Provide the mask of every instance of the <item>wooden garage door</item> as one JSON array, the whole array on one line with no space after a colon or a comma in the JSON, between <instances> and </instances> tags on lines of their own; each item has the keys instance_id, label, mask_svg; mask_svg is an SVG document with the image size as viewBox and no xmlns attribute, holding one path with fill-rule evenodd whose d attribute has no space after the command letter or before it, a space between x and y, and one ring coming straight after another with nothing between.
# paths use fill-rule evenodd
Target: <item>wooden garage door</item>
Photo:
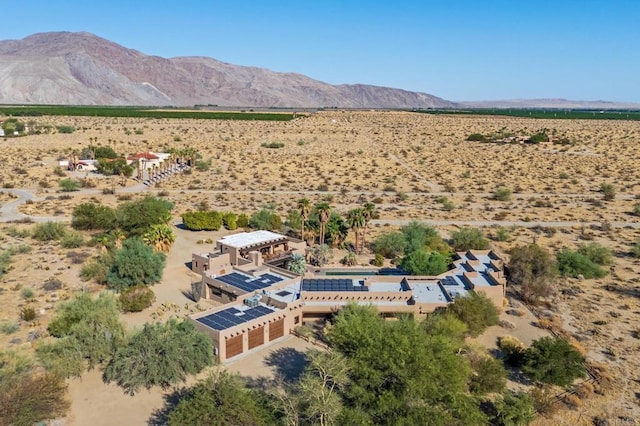
<instances>
[{"instance_id":1,"label":"wooden garage door","mask_svg":"<svg viewBox=\"0 0 640 426\"><path fill-rule=\"evenodd\" d=\"M235 337L227 339L226 342L226 358L228 359L239 354L243 353L243 343L242 338L244 336L240 335Z\"/></svg>"},{"instance_id":2,"label":"wooden garage door","mask_svg":"<svg viewBox=\"0 0 640 426\"><path fill-rule=\"evenodd\" d=\"M284 319L281 319L274 322L270 323L269 336L269 341L271 341L278 338L283 336L284 334Z\"/></svg>"},{"instance_id":3,"label":"wooden garage door","mask_svg":"<svg viewBox=\"0 0 640 426\"><path fill-rule=\"evenodd\" d=\"M252 349L263 344L264 344L264 327L262 326L258 328L249 331L248 336L248 349Z\"/></svg>"}]
</instances>

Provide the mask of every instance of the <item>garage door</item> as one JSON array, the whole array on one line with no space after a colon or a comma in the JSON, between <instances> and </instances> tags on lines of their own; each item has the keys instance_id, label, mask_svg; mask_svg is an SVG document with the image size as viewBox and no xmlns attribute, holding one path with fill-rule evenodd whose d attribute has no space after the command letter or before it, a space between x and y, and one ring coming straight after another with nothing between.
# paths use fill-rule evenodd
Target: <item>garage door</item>
<instances>
[{"instance_id":1,"label":"garage door","mask_svg":"<svg viewBox=\"0 0 640 426\"><path fill-rule=\"evenodd\" d=\"M243 351L242 339L242 335L237 336L226 340L226 357L227 359L242 353Z\"/></svg>"},{"instance_id":2,"label":"garage door","mask_svg":"<svg viewBox=\"0 0 640 426\"><path fill-rule=\"evenodd\" d=\"M264 344L264 327L262 326L254 330L250 330L248 336L248 349L252 349L263 344Z\"/></svg>"},{"instance_id":3,"label":"garage door","mask_svg":"<svg viewBox=\"0 0 640 426\"><path fill-rule=\"evenodd\" d=\"M269 336L269 340L271 341L278 338L283 336L284 334L284 319L280 319L272 323L270 323Z\"/></svg>"}]
</instances>

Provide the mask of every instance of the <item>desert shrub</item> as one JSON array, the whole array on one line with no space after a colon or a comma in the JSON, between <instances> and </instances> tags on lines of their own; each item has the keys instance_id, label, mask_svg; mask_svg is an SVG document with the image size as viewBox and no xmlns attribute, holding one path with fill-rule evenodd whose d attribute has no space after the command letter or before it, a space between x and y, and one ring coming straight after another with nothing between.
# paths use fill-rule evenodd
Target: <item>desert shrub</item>
<instances>
[{"instance_id":1,"label":"desert shrub","mask_svg":"<svg viewBox=\"0 0 640 426\"><path fill-rule=\"evenodd\" d=\"M286 269L294 273L301 275L306 272L306 260L304 255L298 253L294 253L289 260L286 265Z\"/></svg>"},{"instance_id":2,"label":"desert shrub","mask_svg":"<svg viewBox=\"0 0 640 426\"><path fill-rule=\"evenodd\" d=\"M188 375L193 375L198 373L205 367L213 363L213 357L212 344L208 336L196 330L194 324L187 320L180 322L172 319L164 323L146 323L143 328L132 335L126 345L118 347L104 371L104 379L109 382L114 381L124 389L126 393L133 395L142 388L149 388L153 386L159 386L166 388L184 381Z\"/></svg>"},{"instance_id":3,"label":"desert shrub","mask_svg":"<svg viewBox=\"0 0 640 426\"><path fill-rule=\"evenodd\" d=\"M63 170L61 166L56 166L54 169L53 173L57 176L60 177L64 177L66 176L66 172Z\"/></svg>"},{"instance_id":4,"label":"desert shrub","mask_svg":"<svg viewBox=\"0 0 640 426\"><path fill-rule=\"evenodd\" d=\"M221 369L212 373L205 379L197 383L186 391L178 403L168 414L168 425L173 426L209 424L222 425L228 424L245 425L277 424L276 420L269 417L273 415L260 403L260 396L255 394L255 391L248 389L239 378L226 370Z\"/></svg>"},{"instance_id":5,"label":"desert shrub","mask_svg":"<svg viewBox=\"0 0 640 426\"><path fill-rule=\"evenodd\" d=\"M503 227L500 227L496 229L496 230L493 238L497 241L504 242L508 241L510 238L510 234L509 230Z\"/></svg>"},{"instance_id":6,"label":"desert shrub","mask_svg":"<svg viewBox=\"0 0 640 426\"><path fill-rule=\"evenodd\" d=\"M113 262L113 255L107 252L99 256L82 266L79 274L82 281L88 281L92 279L99 284L107 284L107 278Z\"/></svg>"},{"instance_id":7,"label":"desert shrub","mask_svg":"<svg viewBox=\"0 0 640 426\"><path fill-rule=\"evenodd\" d=\"M539 414L550 415L557 411L559 407L556 397L557 391L556 393L552 385L544 385L540 386L536 386L529 392L535 409Z\"/></svg>"},{"instance_id":8,"label":"desert shrub","mask_svg":"<svg viewBox=\"0 0 640 426\"><path fill-rule=\"evenodd\" d=\"M523 372L535 380L542 383L553 384L560 386L568 386L577 378L585 376L585 368L583 363L583 359L579 352L564 339L558 339L547 337L543 337L534 341L530 347L526 350L524 363Z\"/></svg>"},{"instance_id":9,"label":"desert shrub","mask_svg":"<svg viewBox=\"0 0 640 426\"><path fill-rule=\"evenodd\" d=\"M33 238L39 241L52 241L59 240L65 236L66 232L66 228L64 224L57 222L45 222L43 223L37 224L33 230L32 235Z\"/></svg>"},{"instance_id":10,"label":"desert shrub","mask_svg":"<svg viewBox=\"0 0 640 426\"><path fill-rule=\"evenodd\" d=\"M22 308L21 308L19 316L23 321L30 322L36 319L37 315L36 310L32 307L24 307Z\"/></svg>"},{"instance_id":11,"label":"desert shrub","mask_svg":"<svg viewBox=\"0 0 640 426\"><path fill-rule=\"evenodd\" d=\"M473 133L469 135L466 140L469 141L483 141L485 140L485 136L483 134L477 133Z\"/></svg>"},{"instance_id":12,"label":"desert shrub","mask_svg":"<svg viewBox=\"0 0 640 426\"><path fill-rule=\"evenodd\" d=\"M38 359L44 368L52 373L65 378L81 376L86 367L81 344L76 337L66 337L50 342L42 343L36 348L36 352Z\"/></svg>"},{"instance_id":13,"label":"desert shrub","mask_svg":"<svg viewBox=\"0 0 640 426\"><path fill-rule=\"evenodd\" d=\"M265 208L251 215L248 223L251 228L257 230L265 230L276 231L280 229L282 224L280 216L271 208Z\"/></svg>"},{"instance_id":14,"label":"desert shrub","mask_svg":"<svg viewBox=\"0 0 640 426\"><path fill-rule=\"evenodd\" d=\"M405 256L420 249L424 249L428 252L437 251L445 256L449 256L451 249L446 242L442 239L437 230L433 227L416 221L413 221L401 228L401 232L405 237L406 244L405 249Z\"/></svg>"},{"instance_id":15,"label":"desert shrub","mask_svg":"<svg viewBox=\"0 0 640 426\"><path fill-rule=\"evenodd\" d=\"M580 244L578 247L577 252L583 255L588 257L591 261L599 265L606 266L613 264L614 259L613 254L611 250L595 242L593 242L586 244Z\"/></svg>"},{"instance_id":16,"label":"desert shrub","mask_svg":"<svg viewBox=\"0 0 640 426\"><path fill-rule=\"evenodd\" d=\"M635 203L633 207L632 214L636 216L640 216L640 203Z\"/></svg>"},{"instance_id":17,"label":"desert shrub","mask_svg":"<svg viewBox=\"0 0 640 426\"><path fill-rule=\"evenodd\" d=\"M497 426L514 426L527 425L535 419L536 415L536 411L532 397L526 393L519 393L507 392L495 400L494 404L495 410L495 414L491 420L491 424Z\"/></svg>"},{"instance_id":18,"label":"desert shrub","mask_svg":"<svg viewBox=\"0 0 640 426\"><path fill-rule=\"evenodd\" d=\"M130 287L122 291L119 296L119 303L123 312L139 312L151 306L155 300L155 294L147 285L137 285L136 286Z\"/></svg>"},{"instance_id":19,"label":"desert shrub","mask_svg":"<svg viewBox=\"0 0 640 426\"><path fill-rule=\"evenodd\" d=\"M107 206L104 206L92 203L84 203L77 206L72 213L72 228L79 230L102 230L109 231L114 229L116 225L116 217L115 210Z\"/></svg>"},{"instance_id":20,"label":"desert shrub","mask_svg":"<svg viewBox=\"0 0 640 426\"><path fill-rule=\"evenodd\" d=\"M378 253L376 253L373 260L371 262L372 265L378 267L382 267L384 264L384 256Z\"/></svg>"},{"instance_id":21,"label":"desert shrub","mask_svg":"<svg viewBox=\"0 0 640 426\"><path fill-rule=\"evenodd\" d=\"M603 194L603 199L606 201L611 201L615 199L616 192L615 189L614 185L610 183L604 183L600 186L600 190Z\"/></svg>"},{"instance_id":22,"label":"desert shrub","mask_svg":"<svg viewBox=\"0 0 640 426\"><path fill-rule=\"evenodd\" d=\"M577 395L573 394L566 394L563 398L563 402L570 408L575 409L579 408L582 404L581 400Z\"/></svg>"},{"instance_id":23,"label":"desert shrub","mask_svg":"<svg viewBox=\"0 0 640 426\"><path fill-rule=\"evenodd\" d=\"M109 293L102 293L95 299L85 293L81 293L60 305L53 320L49 323L48 330L53 337L74 339L75 342L64 343L62 347L51 352L63 354L68 353L75 344L83 357L87 360L89 367L105 362L110 358L115 348L123 341L125 334L124 324L120 321L120 311L115 297Z\"/></svg>"},{"instance_id":24,"label":"desert shrub","mask_svg":"<svg viewBox=\"0 0 640 426\"><path fill-rule=\"evenodd\" d=\"M454 250L458 251L477 250L485 250L489 248L489 242L485 237L483 232L477 228L466 227L454 232L451 235Z\"/></svg>"},{"instance_id":25,"label":"desert shrub","mask_svg":"<svg viewBox=\"0 0 640 426\"><path fill-rule=\"evenodd\" d=\"M14 321L3 321L0 325L0 332L6 335L9 335L14 333L18 331L20 327L18 323Z\"/></svg>"},{"instance_id":26,"label":"desert shrub","mask_svg":"<svg viewBox=\"0 0 640 426\"><path fill-rule=\"evenodd\" d=\"M600 278L606 275L607 271L591 260L590 258L583 254L566 249L564 249L557 254L557 258L558 270L562 276L578 277L580 275L587 279L594 278Z\"/></svg>"},{"instance_id":27,"label":"desert shrub","mask_svg":"<svg viewBox=\"0 0 640 426\"><path fill-rule=\"evenodd\" d=\"M312 247L309 254L309 261L311 265L321 267L328 263L332 256L332 251L331 247L325 244L320 244Z\"/></svg>"},{"instance_id":28,"label":"desert shrub","mask_svg":"<svg viewBox=\"0 0 640 426\"><path fill-rule=\"evenodd\" d=\"M487 355L472 354L468 358L474 373L471 377L469 385L471 391L476 394L483 395L481 394L500 392L505 389L507 377L507 373L503 365L499 360Z\"/></svg>"},{"instance_id":29,"label":"desert shrub","mask_svg":"<svg viewBox=\"0 0 640 426\"><path fill-rule=\"evenodd\" d=\"M61 179L58 183L58 184L60 188L63 192L70 192L79 190L81 186L81 183L77 180L69 178L65 178L67 179Z\"/></svg>"},{"instance_id":30,"label":"desert shrub","mask_svg":"<svg viewBox=\"0 0 640 426\"><path fill-rule=\"evenodd\" d=\"M73 248L78 248L84 245L84 235L79 232L73 231L65 234L61 241L61 247L70 249Z\"/></svg>"},{"instance_id":31,"label":"desert shrub","mask_svg":"<svg viewBox=\"0 0 640 426\"><path fill-rule=\"evenodd\" d=\"M631 248L631 253L633 257L640 258L640 241L638 242L636 242Z\"/></svg>"},{"instance_id":32,"label":"desert shrub","mask_svg":"<svg viewBox=\"0 0 640 426\"><path fill-rule=\"evenodd\" d=\"M549 138L546 132L540 132L533 134L528 140L529 143L536 144L543 142L549 142Z\"/></svg>"},{"instance_id":33,"label":"desert shrub","mask_svg":"<svg viewBox=\"0 0 640 426\"><path fill-rule=\"evenodd\" d=\"M354 252L349 251L343 258L340 262L344 265L347 266L354 266L357 264L357 260L356 256Z\"/></svg>"},{"instance_id":34,"label":"desert shrub","mask_svg":"<svg viewBox=\"0 0 640 426\"><path fill-rule=\"evenodd\" d=\"M193 212L187 212L182 215L183 226L192 231L217 231L223 226L223 217L222 213L215 211L197 211Z\"/></svg>"},{"instance_id":35,"label":"desert shrub","mask_svg":"<svg viewBox=\"0 0 640 426\"><path fill-rule=\"evenodd\" d=\"M24 374L12 376L0 382L0 417L2 424L19 426L26 425L32 425L41 421L64 415L70 404L65 398L67 387L63 378L49 373L43 374L35 373L33 374Z\"/></svg>"},{"instance_id":36,"label":"desert shrub","mask_svg":"<svg viewBox=\"0 0 640 426\"><path fill-rule=\"evenodd\" d=\"M493 198L498 201L509 201L512 197L512 191L509 189L505 187L499 187L494 191L493 196Z\"/></svg>"},{"instance_id":37,"label":"desert shrub","mask_svg":"<svg viewBox=\"0 0 640 426\"><path fill-rule=\"evenodd\" d=\"M531 244L527 246L516 246L510 251L511 259L508 267L508 271L510 279L513 283L521 286L522 293L525 299L531 302L536 303L540 297L547 297L553 290L553 286L557 273L557 268L554 260L547 251L543 249L536 244Z\"/></svg>"},{"instance_id":38,"label":"desert shrub","mask_svg":"<svg viewBox=\"0 0 640 426\"><path fill-rule=\"evenodd\" d=\"M197 161L195 166L197 170L201 172L208 171L211 167L211 159L207 160L201 160Z\"/></svg>"},{"instance_id":39,"label":"desert shrub","mask_svg":"<svg viewBox=\"0 0 640 426\"><path fill-rule=\"evenodd\" d=\"M499 320L498 311L494 303L485 295L481 293L470 292L467 296L456 298L453 304L447 305L447 311L459 319L467 325L468 333L472 336L476 336L482 333L487 327L498 324Z\"/></svg>"},{"instance_id":40,"label":"desert shrub","mask_svg":"<svg viewBox=\"0 0 640 426\"><path fill-rule=\"evenodd\" d=\"M56 126L58 133L69 134L75 132L75 127L68 125L58 125L60 126Z\"/></svg>"},{"instance_id":41,"label":"desert shrub","mask_svg":"<svg viewBox=\"0 0 640 426\"><path fill-rule=\"evenodd\" d=\"M171 219L171 211L174 205L165 199L148 196L144 198L136 201L127 202L119 205L116 211L117 222L120 228L129 236L140 236L147 232L152 225L161 224L167 224Z\"/></svg>"},{"instance_id":42,"label":"desert shrub","mask_svg":"<svg viewBox=\"0 0 640 426\"><path fill-rule=\"evenodd\" d=\"M33 298L35 294L33 290L31 288L25 287L21 289L21 297L26 300L32 299Z\"/></svg>"},{"instance_id":43,"label":"desert shrub","mask_svg":"<svg viewBox=\"0 0 640 426\"><path fill-rule=\"evenodd\" d=\"M592 396L595 390L595 388L593 384L589 382L583 382L575 388L576 393L580 398L584 399L588 398Z\"/></svg>"},{"instance_id":44,"label":"desert shrub","mask_svg":"<svg viewBox=\"0 0 640 426\"><path fill-rule=\"evenodd\" d=\"M404 234L401 232L395 231L393 232L386 232L379 235L375 240L373 244L375 253L389 259L395 259L401 257L404 253L407 243Z\"/></svg>"},{"instance_id":45,"label":"desert shrub","mask_svg":"<svg viewBox=\"0 0 640 426\"><path fill-rule=\"evenodd\" d=\"M285 146L284 143L280 142L273 142L269 143L263 143L262 142L261 147L265 148L276 149L282 148Z\"/></svg>"},{"instance_id":46,"label":"desert shrub","mask_svg":"<svg viewBox=\"0 0 640 426\"><path fill-rule=\"evenodd\" d=\"M142 284L155 284L161 280L166 258L165 254L154 252L152 248L145 244L141 239L136 237L128 239L124 241L121 249L115 253L106 281L109 286L117 291L121 291L129 287Z\"/></svg>"},{"instance_id":47,"label":"desert shrub","mask_svg":"<svg viewBox=\"0 0 640 426\"><path fill-rule=\"evenodd\" d=\"M526 349L524 344L517 338L512 336L502 336L498 341L498 345L504 356L504 360L508 365L515 366L520 366L524 361L524 357Z\"/></svg>"},{"instance_id":48,"label":"desert shrub","mask_svg":"<svg viewBox=\"0 0 640 426\"><path fill-rule=\"evenodd\" d=\"M249 217L244 213L243 213L239 215L237 219L237 226L240 228L247 228L249 224Z\"/></svg>"},{"instance_id":49,"label":"desert shrub","mask_svg":"<svg viewBox=\"0 0 640 426\"><path fill-rule=\"evenodd\" d=\"M412 275L438 275L448 270L449 260L438 251L428 252L424 249L419 249L410 253L402 259L401 265L402 269Z\"/></svg>"},{"instance_id":50,"label":"desert shrub","mask_svg":"<svg viewBox=\"0 0 640 426\"><path fill-rule=\"evenodd\" d=\"M229 230L234 230L238 228L237 221L237 217L234 213L228 212L229 213L225 213L222 217L222 221L225 228Z\"/></svg>"}]
</instances>

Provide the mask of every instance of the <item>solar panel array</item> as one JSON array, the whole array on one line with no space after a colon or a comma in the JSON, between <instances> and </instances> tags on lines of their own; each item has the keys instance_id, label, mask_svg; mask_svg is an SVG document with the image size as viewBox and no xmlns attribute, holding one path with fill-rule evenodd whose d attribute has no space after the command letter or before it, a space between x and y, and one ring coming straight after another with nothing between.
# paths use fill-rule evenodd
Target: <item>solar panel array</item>
<instances>
[{"instance_id":1,"label":"solar panel array","mask_svg":"<svg viewBox=\"0 0 640 426\"><path fill-rule=\"evenodd\" d=\"M361 285L353 285L353 280L349 279L303 279L301 289L303 291L368 291L368 287Z\"/></svg>"},{"instance_id":2,"label":"solar panel array","mask_svg":"<svg viewBox=\"0 0 640 426\"><path fill-rule=\"evenodd\" d=\"M195 320L215 330L221 331L274 312L275 311L264 306L259 306L242 311L232 307L197 319Z\"/></svg>"},{"instance_id":3,"label":"solar panel array","mask_svg":"<svg viewBox=\"0 0 640 426\"><path fill-rule=\"evenodd\" d=\"M249 276L235 272L217 277L215 278L218 280L247 292L253 292L270 286L283 280L283 278L269 273L256 277Z\"/></svg>"}]
</instances>

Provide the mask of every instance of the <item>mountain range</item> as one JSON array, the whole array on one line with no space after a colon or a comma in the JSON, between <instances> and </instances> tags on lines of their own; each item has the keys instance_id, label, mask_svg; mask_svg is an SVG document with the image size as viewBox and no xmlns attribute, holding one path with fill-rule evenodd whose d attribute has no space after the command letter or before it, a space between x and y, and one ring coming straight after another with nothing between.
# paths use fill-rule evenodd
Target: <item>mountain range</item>
<instances>
[{"instance_id":1,"label":"mountain range","mask_svg":"<svg viewBox=\"0 0 640 426\"><path fill-rule=\"evenodd\" d=\"M297 107L390 108L528 107L537 105L548 108L576 105L580 108L640 108L640 104L592 103L561 100L517 100L513 101L456 103L425 93L361 84L331 85L300 74L274 72L263 68L234 65L206 57L184 57L166 58L146 55L86 32L51 32L35 34L20 40L0 41L0 104L32 104L181 106L206 105L258 107Z\"/></svg>"}]
</instances>

